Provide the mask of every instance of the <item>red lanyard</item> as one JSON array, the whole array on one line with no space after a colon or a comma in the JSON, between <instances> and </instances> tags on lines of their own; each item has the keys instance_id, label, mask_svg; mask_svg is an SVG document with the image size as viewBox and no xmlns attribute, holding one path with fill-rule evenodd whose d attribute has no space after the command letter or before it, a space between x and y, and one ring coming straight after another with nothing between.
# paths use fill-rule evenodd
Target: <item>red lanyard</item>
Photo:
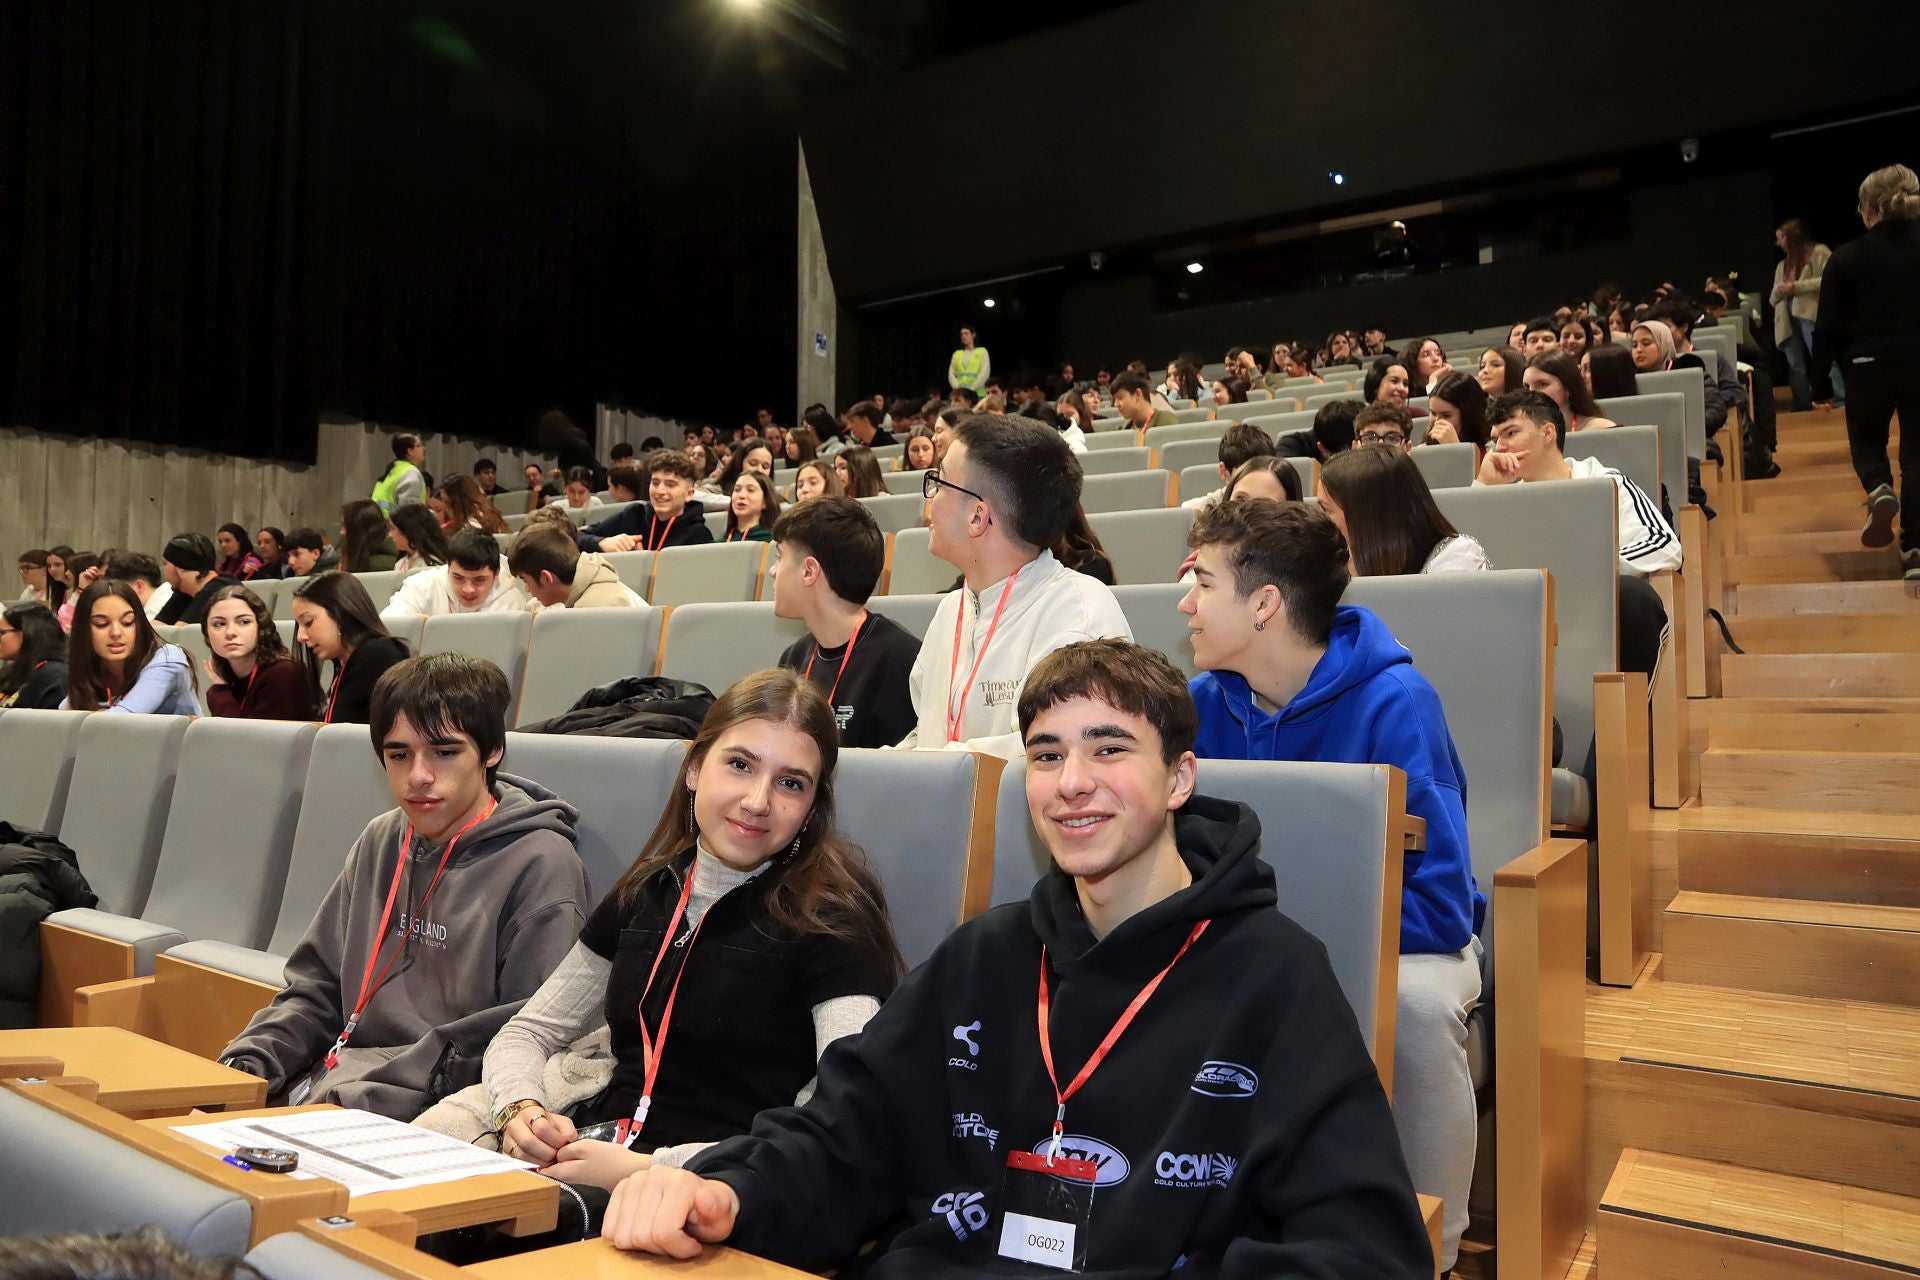
<instances>
[{"instance_id":1,"label":"red lanyard","mask_svg":"<svg viewBox=\"0 0 1920 1280\"><path fill-rule=\"evenodd\" d=\"M111 710L115 701L112 689L109 684L106 688L106 708Z\"/></svg>"},{"instance_id":2,"label":"red lanyard","mask_svg":"<svg viewBox=\"0 0 1920 1280\"><path fill-rule=\"evenodd\" d=\"M654 536L658 521L658 514L650 516L648 536L643 549L650 551L664 548L665 541L670 535L672 526L675 518L668 518L665 532L661 533L660 547L656 547L654 543Z\"/></svg>"},{"instance_id":3,"label":"red lanyard","mask_svg":"<svg viewBox=\"0 0 1920 1280\"><path fill-rule=\"evenodd\" d=\"M260 669L260 665L256 659L256 663L249 675L246 688L238 701L238 709L243 712Z\"/></svg>"},{"instance_id":4,"label":"red lanyard","mask_svg":"<svg viewBox=\"0 0 1920 1280\"><path fill-rule=\"evenodd\" d=\"M334 710L347 666L350 662L353 655L350 651L345 658L340 661L330 691L323 724L329 724L333 723Z\"/></svg>"},{"instance_id":5,"label":"red lanyard","mask_svg":"<svg viewBox=\"0 0 1920 1280\"><path fill-rule=\"evenodd\" d=\"M628 1148L637 1139L648 1118L652 1095L662 1060L679 987L690 961L691 950L700 928L711 913L711 906L683 940L675 942L674 935L690 900L698 854L695 861L689 868L679 900L666 928L661 947L651 968L636 1010L645 1053L644 1077L641 1094L632 1119L620 1121L615 1130L615 1141ZM647 1030L644 1009L647 996L668 950L683 947L686 951L662 1012L657 1041Z\"/></svg>"},{"instance_id":6,"label":"red lanyard","mask_svg":"<svg viewBox=\"0 0 1920 1280\"><path fill-rule=\"evenodd\" d=\"M1173 968L1211 924L1210 918L1198 921L1171 961L1150 980L1129 1004L1064 1091L1060 1088L1051 1052L1049 1024L1050 998L1046 951L1043 945L1039 971L1038 1002L1038 1032L1042 1056L1056 1095L1057 1107L1048 1159L1057 1158L1063 1134L1066 1104L1091 1077L1112 1048Z\"/></svg>"},{"instance_id":7,"label":"red lanyard","mask_svg":"<svg viewBox=\"0 0 1920 1280\"><path fill-rule=\"evenodd\" d=\"M840 663L836 677L828 698L830 709L834 704L837 690L848 664L860 631L868 617L868 613L864 609L857 620ZM820 655L820 649L817 643L803 674L803 679L809 679L815 662Z\"/></svg>"},{"instance_id":8,"label":"red lanyard","mask_svg":"<svg viewBox=\"0 0 1920 1280\"><path fill-rule=\"evenodd\" d=\"M959 733L967 691L971 689L1021 571L1017 570L1008 579L987 631L962 690L960 710L955 711L953 678L957 670L958 657L965 611L964 599L957 611L955 633L951 658L946 711L947 723L947 743L954 743L960 740Z\"/></svg>"},{"instance_id":9,"label":"red lanyard","mask_svg":"<svg viewBox=\"0 0 1920 1280\"><path fill-rule=\"evenodd\" d=\"M414 832L410 824L401 846L394 874L364 972L359 995L342 1031L325 1056L326 1065L330 1070L336 1066L339 1052L346 1047L372 997L388 978L393 965L406 948L406 939L390 956L376 978L374 967L386 938L393 907L408 863ZM490 796L485 810L465 825L449 842L440 859L426 892L413 912L408 929L423 916L460 838L490 815L497 806L497 799Z\"/></svg>"}]
</instances>

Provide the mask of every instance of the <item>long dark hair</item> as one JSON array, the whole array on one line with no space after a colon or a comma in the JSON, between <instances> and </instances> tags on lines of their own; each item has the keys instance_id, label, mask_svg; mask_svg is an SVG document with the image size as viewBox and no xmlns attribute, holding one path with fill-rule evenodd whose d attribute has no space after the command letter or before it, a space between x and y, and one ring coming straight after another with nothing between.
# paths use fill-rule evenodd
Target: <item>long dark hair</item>
<instances>
[{"instance_id":1,"label":"long dark hair","mask_svg":"<svg viewBox=\"0 0 1920 1280\"><path fill-rule=\"evenodd\" d=\"M1362 448L1333 456L1321 470L1320 484L1341 509L1348 528L1347 538L1356 576L1419 574L1436 544L1459 533L1439 510L1419 469L1408 453L1397 448Z\"/></svg>"},{"instance_id":2,"label":"long dark hair","mask_svg":"<svg viewBox=\"0 0 1920 1280\"><path fill-rule=\"evenodd\" d=\"M309 577L293 594L293 599L307 601L326 612L338 629L348 657L366 642L392 635L381 620L370 595L351 573L335 570ZM306 645L297 645L297 659L305 672L313 702L318 707L321 697L320 670L321 662ZM339 665L344 668L345 657Z\"/></svg>"},{"instance_id":3,"label":"long dark hair","mask_svg":"<svg viewBox=\"0 0 1920 1280\"><path fill-rule=\"evenodd\" d=\"M1172 371L1168 380L1169 398L1178 398L1198 402L1199 398L1199 367L1192 361L1182 357L1172 362Z\"/></svg>"},{"instance_id":4,"label":"long dark hair","mask_svg":"<svg viewBox=\"0 0 1920 1280\"><path fill-rule=\"evenodd\" d=\"M1066 528L1051 549L1056 560L1067 568L1077 570L1096 556L1110 561L1096 533L1090 524L1082 507L1076 503Z\"/></svg>"},{"instance_id":5,"label":"long dark hair","mask_svg":"<svg viewBox=\"0 0 1920 1280\"><path fill-rule=\"evenodd\" d=\"M447 538L429 507L417 503L409 503L398 506L389 518L408 543L410 556L416 563L416 567L446 564L448 557Z\"/></svg>"},{"instance_id":6,"label":"long dark hair","mask_svg":"<svg viewBox=\"0 0 1920 1280\"><path fill-rule=\"evenodd\" d=\"M765 439L755 436L734 443L726 463L720 474L718 481L718 491L730 497L733 486L745 469L748 456L753 450L764 448L771 452L771 448Z\"/></svg>"},{"instance_id":7,"label":"long dark hair","mask_svg":"<svg viewBox=\"0 0 1920 1280\"><path fill-rule=\"evenodd\" d=\"M1288 459L1269 454L1248 459L1235 469L1223 489L1222 501L1230 501L1236 488L1245 477L1255 472L1264 471L1275 476L1282 489L1286 501L1301 501L1304 495L1298 471Z\"/></svg>"},{"instance_id":8,"label":"long dark hair","mask_svg":"<svg viewBox=\"0 0 1920 1280\"><path fill-rule=\"evenodd\" d=\"M1592 384L1590 389L1595 400L1633 395L1637 394L1637 369L1627 348L1616 342L1591 349L1587 355Z\"/></svg>"},{"instance_id":9,"label":"long dark hair","mask_svg":"<svg viewBox=\"0 0 1920 1280\"><path fill-rule=\"evenodd\" d=\"M65 601L68 589L63 581L57 580L49 574L47 604L57 612ZM63 573L67 563L76 553L72 547L62 544L51 548L46 553L49 557L58 556L63 560Z\"/></svg>"},{"instance_id":10,"label":"long dark hair","mask_svg":"<svg viewBox=\"0 0 1920 1280\"><path fill-rule=\"evenodd\" d=\"M1476 378L1456 370L1442 377L1430 393L1430 400L1443 400L1459 412L1461 419L1458 434L1461 442L1484 446L1487 441L1486 408L1487 398Z\"/></svg>"},{"instance_id":11,"label":"long dark hair","mask_svg":"<svg viewBox=\"0 0 1920 1280\"><path fill-rule=\"evenodd\" d=\"M252 536L246 528L236 523L229 523L219 526L218 532L227 533L234 537L239 547L239 551L233 559L242 562L247 556L255 554Z\"/></svg>"},{"instance_id":12,"label":"long dark hair","mask_svg":"<svg viewBox=\"0 0 1920 1280\"><path fill-rule=\"evenodd\" d=\"M1566 391L1569 418L1568 429L1572 427L1571 417L1589 418L1602 416L1593 394L1588 388L1575 359L1562 352L1548 351L1536 354L1529 362L1529 367L1537 369L1559 381Z\"/></svg>"},{"instance_id":13,"label":"long dark hair","mask_svg":"<svg viewBox=\"0 0 1920 1280\"><path fill-rule=\"evenodd\" d=\"M203 637L212 645L207 618L215 604L227 599L239 599L248 606L255 620L257 636L254 654L256 666L265 666L275 662L288 660L291 656L264 601L243 584L233 584L218 589L210 599L200 624ZM216 652L211 655L212 666L224 682L231 683L237 679L227 660Z\"/></svg>"},{"instance_id":14,"label":"long dark hair","mask_svg":"<svg viewBox=\"0 0 1920 1280\"><path fill-rule=\"evenodd\" d=\"M78 598L68 639L69 709L91 711L100 710L102 693L111 691L103 661L93 650L91 614L94 604L102 598L115 597L127 603L134 618L134 642L124 665L120 694L133 686L152 657L163 645L131 585L118 579L100 579L86 588Z\"/></svg>"},{"instance_id":15,"label":"long dark hair","mask_svg":"<svg viewBox=\"0 0 1920 1280\"><path fill-rule=\"evenodd\" d=\"M62 631L54 612L38 601L9 603L0 612L7 624L21 632L21 646L16 656L0 674L0 698L18 694L38 666L47 661L66 662L67 637Z\"/></svg>"},{"instance_id":16,"label":"long dark hair","mask_svg":"<svg viewBox=\"0 0 1920 1280\"><path fill-rule=\"evenodd\" d=\"M781 504L779 492L768 477L758 472L742 472L740 476L751 477L760 490L763 500L763 509L754 527L770 529L780 514ZM729 539L739 531L737 514L731 509L732 485L724 489L729 501L724 535Z\"/></svg>"},{"instance_id":17,"label":"long dark hair","mask_svg":"<svg viewBox=\"0 0 1920 1280\"><path fill-rule=\"evenodd\" d=\"M450 477L439 490L439 495L453 513L456 529L467 527L472 519L478 519L482 528L496 534L510 532L510 527L472 475L462 473ZM591 472L587 483L592 489Z\"/></svg>"},{"instance_id":18,"label":"long dark hair","mask_svg":"<svg viewBox=\"0 0 1920 1280\"><path fill-rule=\"evenodd\" d=\"M788 440L795 444L797 456L788 459L789 464L795 468L804 463L816 459L818 452L818 441L812 427L804 425L793 427L788 433Z\"/></svg>"},{"instance_id":19,"label":"long dark hair","mask_svg":"<svg viewBox=\"0 0 1920 1280\"><path fill-rule=\"evenodd\" d=\"M845 492L847 496L856 498L885 495L888 491L877 459L869 447L855 445L844 449L838 457L845 460L848 472Z\"/></svg>"},{"instance_id":20,"label":"long dark hair","mask_svg":"<svg viewBox=\"0 0 1920 1280\"><path fill-rule=\"evenodd\" d=\"M765 888L756 895L756 906L767 922L792 935L827 935L871 948L898 973L904 971L883 892L861 849L841 837L836 829L833 784L839 746L838 726L822 692L798 672L772 667L749 675L729 687L712 705L689 748L685 764L697 772L720 737L735 725L760 720L792 727L814 740L821 763L812 810L800 829L798 851L783 852L760 878ZM644 884L687 854L694 823L693 790L677 784L657 824L636 859L610 892L621 904L630 904Z\"/></svg>"},{"instance_id":21,"label":"long dark hair","mask_svg":"<svg viewBox=\"0 0 1920 1280\"><path fill-rule=\"evenodd\" d=\"M1502 362L1504 383L1502 394L1523 388L1524 384L1525 359L1517 349L1505 344L1494 344L1482 350L1482 360L1489 349L1498 355Z\"/></svg>"},{"instance_id":22,"label":"long dark hair","mask_svg":"<svg viewBox=\"0 0 1920 1280\"><path fill-rule=\"evenodd\" d=\"M343 535L341 550L341 568L349 572L369 572L371 556L388 541L388 518L378 505L370 499L353 499L341 508Z\"/></svg>"}]
</instances>

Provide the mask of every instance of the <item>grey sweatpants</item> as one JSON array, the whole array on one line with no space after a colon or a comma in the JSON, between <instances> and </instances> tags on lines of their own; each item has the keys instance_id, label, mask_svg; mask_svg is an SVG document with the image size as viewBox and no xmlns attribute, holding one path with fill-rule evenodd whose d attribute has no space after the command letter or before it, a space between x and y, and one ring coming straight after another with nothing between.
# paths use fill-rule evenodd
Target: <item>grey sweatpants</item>
<instances>
[{"instance_id":1,"label":"grey sweatpants","mask_svg":"<svg viewBox=\"0 0 1920 1280\"><path fill-rule=\"evenodd\" d=\"M1477 1112L1467 1053L1467 1018L1481 996L1481 945L1477 938L1459 953L1402 954L1399 961L1393 1099L1396 1125L1416 1191L1445 1200L1440 1270L1451 1269L1468 1222L1468 1204L1476 1152Z\"/></svg>"}]
</instances>

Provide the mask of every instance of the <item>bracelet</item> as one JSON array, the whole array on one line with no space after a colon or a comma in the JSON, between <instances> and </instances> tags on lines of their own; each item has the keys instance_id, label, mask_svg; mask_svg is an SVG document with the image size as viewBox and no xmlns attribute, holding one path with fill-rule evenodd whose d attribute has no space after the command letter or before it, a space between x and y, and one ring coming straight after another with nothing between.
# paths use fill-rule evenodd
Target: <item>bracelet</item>
<instances>
[{"instance_id":1,"label":"bracelet","mask_svg":"<svg viewBox=\"0 0 1920 1280\"><path fill-rule=\"evenodd\" d=\"M495 1113L495 1129L500 1132L521 1112L530 1107L539 1107L544 1111L544 1105L535 1099L522 1099L508 1104Z\"/></svg>"}]
</instances>

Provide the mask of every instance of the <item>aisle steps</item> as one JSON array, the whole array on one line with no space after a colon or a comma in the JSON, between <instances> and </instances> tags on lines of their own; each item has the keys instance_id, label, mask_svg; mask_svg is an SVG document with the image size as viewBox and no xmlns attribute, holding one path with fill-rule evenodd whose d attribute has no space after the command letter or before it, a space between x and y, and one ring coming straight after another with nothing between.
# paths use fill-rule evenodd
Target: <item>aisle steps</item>
<instances>
[{"instance_id":1,"label":"aisle steps","mask_svg":"<svg viewBox=\"0 0 1920 1280\"><path fill-rule=\"evenodd\" d=\"M1664 978L1668 982L1834 1000L1849 999L1909 1007L1920 1006L1920 907L1710 893L1682 889L1666 907L1664 925ZM1902 1044L1906 1051L1920 1050L1920 1041Z\"/></svg>"},{"instance_id":2,"label":"aisle steps","mask_svg":"<svg viewBox=\"0 0 1920 1280\"><path fill-rule=\"evenodd\" d=\"M1838 697L1860 699L1895 698L1920 698L1920 652L1776 653L1722 654L1720 661L1722 696L1730 699L1748 697ZM1884 583L1850 583L1843 586L1884 586L1903 593L1903 583L1896 581ZM1920 626L1920 606L1915 606L1913 623Z\"/></svg>"},{"instance_id":3,"label":"aisle steps","mask_svg":"<svg viewBox=\"0 0 1920 1280\"><path fill-rule=\"evenodd\" d=\"M1909 814L1920 827L1920 752L1709 747L1700 757L1699 802L1704 806L1814 806L1853 813ZM1920 671L1914 676L1920 688Z\"/></svg>"}]
</instances>

